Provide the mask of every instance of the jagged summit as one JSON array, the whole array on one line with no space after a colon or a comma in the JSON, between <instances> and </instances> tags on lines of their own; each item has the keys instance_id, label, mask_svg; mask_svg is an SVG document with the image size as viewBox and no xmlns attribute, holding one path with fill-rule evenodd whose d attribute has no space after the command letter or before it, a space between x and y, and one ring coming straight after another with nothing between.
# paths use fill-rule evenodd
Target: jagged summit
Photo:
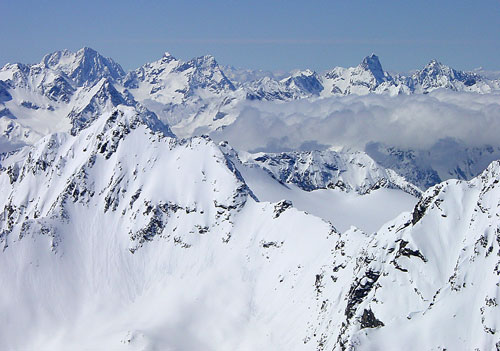
<instances>
[{"instance_id":1,"label":"jagged summit","mask_svg":"<svg viewBox=\"0 0 500 351\"><path fill-rule=\"evenodd\" d=\"M361 64L361 67L371 72L377 81L378 85L379 84L392 78L384 71L380 62L378 56L372 53L371 55L364 58Z\"/></svg>"},{"instance_id":2,"label":"jagged summit","mask_svg":"<svg viewBox=\"0 0 500 351\"><path fill-rule=\"evenodd\" d=\"M443 64L434 58L421 70L414 73L411 78L416 91L421 92L428 92L434 89L441 88L445 88L457 91L471 89L475 87L479 91L487 89L491 89L478 74L471 72L465 72L456 70L448 66Z\"/></svg>"},{"instance_id":3,"label":"jagged summit","mask_svg":"<svg viewBox=\"0 0 500 351\"><path fill-rule=\"evenodd\" d=\"M361 66L367 69L374 71L383 71L379 58L376 54L372 53L371 55L365 57L362 61Z\"/></svg>"}]
</instances>

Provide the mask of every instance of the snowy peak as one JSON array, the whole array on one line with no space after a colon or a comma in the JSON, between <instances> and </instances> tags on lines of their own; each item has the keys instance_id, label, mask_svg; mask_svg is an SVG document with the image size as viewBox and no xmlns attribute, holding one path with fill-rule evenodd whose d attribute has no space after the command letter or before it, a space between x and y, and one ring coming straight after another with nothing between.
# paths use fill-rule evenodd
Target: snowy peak
<instances>
[{"instance_id":1,"label":"snowy peak","mask_svg":"<svg viewBox=\"0 0 500 351\"><path fill-rule=\"evenodd\" d=\"M362 62L361 65L363 68L368 69L372 71L383 71L381 64L379 60L379 57L373 53L370 55L365 57Z\"/></svg>"},{"instance_id":2,"label":"snowy peak","mask_svg":"<svg viewBox=\"0 0 500 351\"><path fill-rule=\"evenodd\" d=\"M118 91L109 79L104 78L90 89L79 92L79 102L68 115L72 125L71 134L75 135L83 129L88 127L104 113L115 109L120 106L124 107L126 106L132 108L141 119L147 118L147 125L154 126L155 129L163 129L167 135L173 135L167 126L160 122L155 114L149 111L136 101L126 91L122 92Z\"/></svg>"},{"instance_id":3,"label":"snowy peak","mask_svg":"<svg viewBox=\"0 0 500 351\"><path fill-rule=\"evenodd\" d=\"M343 273L335 273L335 283L321 287L331 293L345 285L345 302L328 304L324 326L333 323L343 327L329 329L334 335L326 345L333 349L338 345L343 349L369 350L375 348L395 350L408 348L407 342L418 328L421 338L414 340L410 350L453 349L494 349L497 342L498 290L497 280L500 264L498 254L500 249L499 212L498 196L500 191L499 165L497 161L478 177L468 182L451 180L437 185L426 192L411 214L405 213L387 224L374 235L362 237L352 232L341 235L342 251L333 262ZM342 280L347 272L353 275L348 282ZM436 333L436 328L443 332Z\"/></svg>"},{"instance_id":4,"label":"snowy peak","mask_svg":"<svg viewBox=\"0 0 500 351\"><path fill-rule=\"evenodd\" d=\"M349 94L364 95L370 93L388 93L392 95L400 94L400 90L393 81L393 79L388 73L384 71L380 63L379 59L374 53L369 56L365 57L361 63L357 66L348 68L337 67L325 74L322 80L325 87L325 92L324 96L339 95L351 95Z\"/></svg>"},{"instance_id":5,"label":"snowy peak","mask_svg":"<svg viewBox=\"0 0 500 351\"><path fill-rule=\"evenodd\" d=\"M303 71L298 71L294 73L290 77L286 78L281 81L286 87L297 92L298 94L316 96L320 94L323 89L323 87L317 74L317 73L310 70Z\"/></svg>"},{"instance_id":6,"label":"snowy peak","mask_svg":"<svg viewBox=\"0 0 500 351\"><path fill-rule=\"evenodd\" d=\"M320 78L316 72L307 69L302 71L297 71L285 78L278 80L267 76L252 82L245 84L243 88L246 94L246 98L249 100L266 100L270 101L275 100L289 100L313 97L320 95L324 88Z\"/></svg>"},{"instance_id":7,"label":"snowy peak","mask_svg":"<svg viewBox=\"0 0 500 351\"><path fill-rule=\"evenodd\" d=\"M54 102L61 102L68 103L76 89L74 82L63 72L47 68L40 64L31 65L17 64L6 64L0 71L0 80L4 88L10 90L15 90L28 92L28 96L33 93L42 95Z\"/></svg>"},{"instance_id":8,"label":"snowy peak","mask_svg":"<svg viewBox=\"0 0 500 351\"><path fill-rule=\"evenodd\" d=\"M164 62L168 63L168 62L172 61L176 61L177 60L171 53L167 52L165 52L162 57L161 61Z\"/></svg>"},{"instance_id":9,"label":"snowy peak","mask_svg":"<svg viewBox=\"0 0 500 351\"><path fill-rule=\"evenodd\" d=\"M385 72L384 71L378 57L374 54L370 54L372 55L365 57L360 65L363 69L370 71L375 78L378 84L380 84L385 81L390 79L390 76Z\"/></svg>"},{"instance_id":10,"label":"snowy peak","mask_svg":"<svg viewBox=\"0 0 500 351\"><path fill-rule=\"evenodd\" d=\"M208 55L195 58L189 61L185 62L178 60L168 53L165 53L161 59L152 63L148 63L136 70L129 73L124 80L124 86L135 91L138 96L152 98L160 102L173 103L180 103L184 102L191 97L197 94L198 89L206 91L212 94L221 94L236 90L231 81L227 78L213 56Z\"/></svg>"},{"instance_id":11,"label":"snowy peak","mask_svg":"<svg viewBox=\"0 0 500 351\"><path fill-rule=\"evenodd\" d=\"M477 73L458 71L435 60L431 60L423 69L418 71L412 75L411 79L416 91L426 93L438 88L445 88L458 91L475 91L479 92L491 89Z\"/></svg>"},{"instance_id":12,"label":"snowy peak","mask_svg":"<svg viewBox=\"0 0 500 351\"><path fill-rule=\"evenodd\" d=\"M42 65L50 69L62 71L79 86L89 86L96 83L103 78L107 78L116 81L121 79L125 74L121 66L109 58L105 58L96 51L87 47L85 47L74 53L67 50L55 52L45 56L42 60Z\"/></svg>"},{"instance_id":13,"label":"snowy peak","mask_svg":"<svg viewBox=\"0 0 500 351\"><path fill-rule=\"evenodd\" d=\"M225 75L213 56L209 55L199 57L195 58L185 63L179 65L174 71L185 73L188 77L190 85L190 89L207 89L213 92L218 92L226 90L232 91L236 89L233 84Z\"/></svg>"}]
</instances>

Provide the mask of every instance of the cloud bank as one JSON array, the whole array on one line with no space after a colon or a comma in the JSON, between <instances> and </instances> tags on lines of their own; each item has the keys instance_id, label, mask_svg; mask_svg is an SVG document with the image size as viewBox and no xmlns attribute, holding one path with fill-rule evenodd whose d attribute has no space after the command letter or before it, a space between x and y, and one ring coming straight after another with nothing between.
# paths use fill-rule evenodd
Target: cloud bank
<instances>
[{"instance_id":1,"label":"cloud bank","mask_svg":"<svg viewBox=\"0 0 500 351\"><path fill-rule=\"evenodd\" d=\"M285 103L267 102L245 102L239 106L240 112L234 123L212 134L215 140L228 140L235 148L243 150L276 152L297 149L306 150L332 147L347 147L363 150L368 142L376 142L398 147L426 149L431 147L438 141L445 138L452 138L462 141L469 146L480 146L485 145L500 146L500 94L477 94L439 90L426 95L397 96L393 97L380 95L336 97L312 101L300 100Z\"/></svg>"}]
</instances>

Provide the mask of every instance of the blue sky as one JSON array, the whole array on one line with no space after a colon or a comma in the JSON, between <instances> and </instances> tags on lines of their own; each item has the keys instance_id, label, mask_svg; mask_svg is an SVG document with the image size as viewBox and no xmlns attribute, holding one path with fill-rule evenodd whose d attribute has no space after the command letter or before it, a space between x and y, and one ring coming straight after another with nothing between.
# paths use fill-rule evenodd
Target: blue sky
<instances>
[{"instance_id":1,"label":"blue sky","mask_svg":"<svg viewBox=\"0 0 500 351\"><path fill-rule=\"evenodd\" d=\"M0 30L2 37L0 55L0 65L10 62L38 63L45 53L67 48L73 51L87 45L116 60L127 70L157 59L166 51L183 60L206 54L213 54L220 63L249 68L271 70L309 68L320 71L337 66L352 66L360 62L363 57L373 52L378 54L385 69L392 71L405 71L421 67L433 58L459 69L472 69L480 66L492 70L500 70L500 0L457 1L393 1L321 0L299 1L263 0L245 1L126 1L71 1L54 0L22 1L0 0Z\"/></svg>"}]
</instances>

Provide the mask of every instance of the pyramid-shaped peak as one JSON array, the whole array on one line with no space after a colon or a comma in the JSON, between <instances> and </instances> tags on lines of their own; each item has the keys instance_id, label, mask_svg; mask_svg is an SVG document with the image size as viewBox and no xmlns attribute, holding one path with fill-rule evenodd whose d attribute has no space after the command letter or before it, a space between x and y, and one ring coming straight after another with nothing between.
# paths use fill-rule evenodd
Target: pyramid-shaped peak
<instances>
[{"instance_id":1,"label":"pyramid-shaped peak","mask_svg":"<svg viewBox=\"0 0 500 351\"><path fill-rule=\"evenodd\" d=\"M51 54L47 55L42 59L42 63L45 67L63 72L79 86L96 83L102 78L111 78L115 80L119 79L126 74L120 65L115 62L111 59L103 56L93 49L88 47L83 47L76 52L72 52L68 50L58 51Z\"/></svg>"},{"instance_id":2,"label":"pyramid-shaped peak","mask_svg":"<svg viewBox=\"0 0 500 351\"><path fill-rule=\"evenodd\" d=\"M432 59L423 69L423 71L430 72L447 72L452 70L450 67L443 64L437 60L436 59Z\"/></svg>"},{"instance_id":3,"label":"pyramid-shaped peak","mask_svg":"<svg viewBox=\"0 0 500 351\"><path fill-rule=\"evenodd\" d=\"M373 53L370 55L365 57L362 62L361 64L365 69L369 69L371 71L383 71L380 61L378 56Z\"/></svg>"},{"instance_id":4,"label":"pyramid-shaped peak","mask_svg":"<svg viewBox=\"0 0 500 351\"><path fill-rule=\"evenodd\" d=\"M371 55L365 57L362 62L358 67L360 67L365 70L370 72L376 80L378 85L382 83L382 82L387 81L392 79L383 69L379 60L378 56L372 53Z\"/></svg>"}]
</instances>

